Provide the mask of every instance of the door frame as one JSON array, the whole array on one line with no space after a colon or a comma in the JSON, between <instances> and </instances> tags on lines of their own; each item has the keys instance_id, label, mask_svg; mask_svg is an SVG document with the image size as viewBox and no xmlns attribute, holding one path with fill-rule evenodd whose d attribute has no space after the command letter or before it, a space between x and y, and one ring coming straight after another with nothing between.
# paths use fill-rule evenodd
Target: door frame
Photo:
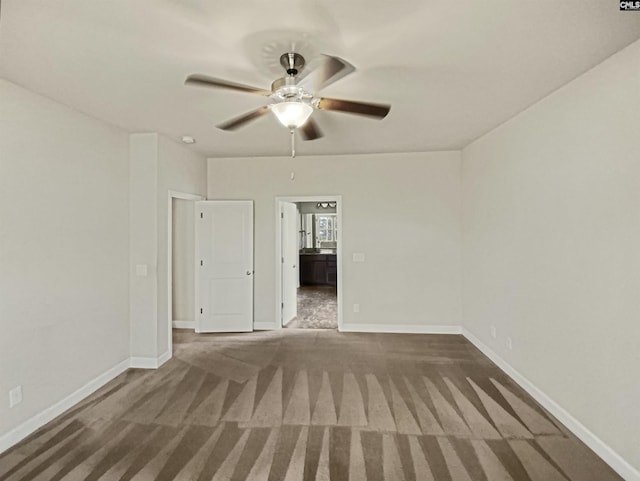
<instances>
[{"instance_id":1,"label":"door frame","mask_svg":"<svg viewBox=\"0 0 640 481\"><path fill-rule=\"evenodd\" d=\"M284 327L286 324L285 312L288 316L292 313L297 314L297 292L299 285L300 274L299 269L299 229L297 226L299 219L298 207L295 203L281 202L280 207L282 213L288 211L294 214L290 220L292 224L288 225L289 231L285 230L285 220L288 216L281 217L281 236L282 241L281 246L282 261L288 261L292 260L288 258L289 254L293 257L293 262L289 264L281 263L282 281L281 289L282 293L283 308L281 323ZM291 268L292 266L298 279L295 279L295 286L285 286L285 280L288 276L286 267ZM294 295L292 299L288 299L287 288L293 288ZM288 246L292 239L290 238L293 233L294 237L293 245L290 246L292 251L290 252ZM294 308L291 313L288 309L289 307ZM288 318L290 322L295 316ZM288 306L289 302L293 305ZM288 236L289 238L285 243Z\"/></svg>"},{"instance_id":2,"label":"door frame","mask_svg":"<svg viewBox=\"0 0 640 481\"><path fill-rule=\"evenodd\" d=\"M306 202L336 202L336 220L338 229L337 240L336 258L337 266L337 305L338 331L342 331L343 319L343 262L342 245L343 241L342 230L342 195L308 195L306 196L279 196L275 197L275 321L276 329L282 329L282 267L281 263L282 249L282 230L280 213L281 209L281 203L287 202L291 203Z\"/></svg>"},{"instance_id":3,"label":"door frame","mask_svg":"<svg viewBox=\"0 0 640 481\"><path fill-rule=\"evenodd\" d=\"M167 215L168 221L167 244L168 248L167 255L167 262L168 310L167 314L168 338L168 352L173 353L172 339L173 321L173 288L172 284L173 278L172 266L173 256L173 199L179 199L196 202L197 201L206 200L206 197L201 195L176 191L172 190L168 190L168 204ZM194 313L197 312L195 294L194 292L193 306L194 304ZM194 250L196 247L197 240L194 232ZM194 319L194 331L195 327L196 319ZM195 286L195 278L194 283Z\"/></svg>"}]
</instances>

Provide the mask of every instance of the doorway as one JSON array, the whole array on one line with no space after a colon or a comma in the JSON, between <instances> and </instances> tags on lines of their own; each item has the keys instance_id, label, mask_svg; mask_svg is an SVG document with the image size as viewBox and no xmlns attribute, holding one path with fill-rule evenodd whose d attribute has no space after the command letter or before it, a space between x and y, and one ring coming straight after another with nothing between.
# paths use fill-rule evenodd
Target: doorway
<instances>
[{"instance_id":1,"label":"doorway","mask_svg":"<svg viewBox=\"0 0 640 481\"><path fill-rule=\"evenodd\" d=\"M307 197L276 197L276 261L276 316L280 327L297 328L340 329L342 322L342 242L341 196L312 196Z\"/></svg>"},{"instance_id":2,"label":"doorway","mask_svg":"<svg viewBox=\"0 0 640 481\"><path fill-rule=\"evenodd\" d=\"M168 308L169 351L172 352L173 329L195 329L195 321L194 290L195 263L194 202L205 198L199 195L169 190L168 194L167 217L168 224L167 241L167 258L168 290L167 294Z\"/></svg>"},{"instance_id":3,"label":"doorway","mask_svg":"<svg viewBox=\"0 0 640 481\"><path fill-rule=\"evenodd\" d=\"M172 306L172 327L195 329L195 316L193 299L195 295L194 285L195 273L194 266L195 262L194 211L194 202L186 199L172 198L172 252L171 269L172 275L171 282L172 290L171 294Z\"/></svg>"}]
</instances>

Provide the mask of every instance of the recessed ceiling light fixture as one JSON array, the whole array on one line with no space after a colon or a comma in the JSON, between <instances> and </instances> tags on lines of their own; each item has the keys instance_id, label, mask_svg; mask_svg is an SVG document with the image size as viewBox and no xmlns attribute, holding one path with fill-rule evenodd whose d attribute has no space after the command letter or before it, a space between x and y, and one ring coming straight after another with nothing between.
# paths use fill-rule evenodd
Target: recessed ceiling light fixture
<instances>
[{"instance_id":1,"label":"recessed ceiling light fixture","mask_svg":"<svg viewBox=\"0 0 640 481\"><path fill-rule=\"evenodd\" d=\"M195 138L191 136L182 136L181 140L182 140L183 143L188 144L195 144L196 142Z\"/></svg>"}]
</instances>

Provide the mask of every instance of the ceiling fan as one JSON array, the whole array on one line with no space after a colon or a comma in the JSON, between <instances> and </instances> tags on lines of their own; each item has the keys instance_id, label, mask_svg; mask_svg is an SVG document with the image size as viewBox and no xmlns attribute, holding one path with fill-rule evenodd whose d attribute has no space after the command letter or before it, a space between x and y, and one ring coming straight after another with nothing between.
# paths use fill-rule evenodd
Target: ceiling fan
<instances>
[{"instance_id":1,"label":"ceiling fan","mask_svg":"<svg viewBox=\"0 0 640 481\"><path fill-rule=\"evenodd\" d=\"M240 91L270 97L271 103L216 126L223 130L235 130L263 116L272 111L281 123L293 133L294 129L299 129L304 140L313 140L323 136L314 119L309 118L314 110L338 111L381 119L389 113L390 105L359 102L322 97L315 97L315 93L356 70L351 64L337 57L324 55L320 56L316 62L311 62L308 69L303 72L305 61L303 56L294 52L283 54L280 58L280 63L286 71L287 75L274 81L271 86L271 91L198 74L194 74L187 77L184 84Z\"/></svg>"}]
</instances>

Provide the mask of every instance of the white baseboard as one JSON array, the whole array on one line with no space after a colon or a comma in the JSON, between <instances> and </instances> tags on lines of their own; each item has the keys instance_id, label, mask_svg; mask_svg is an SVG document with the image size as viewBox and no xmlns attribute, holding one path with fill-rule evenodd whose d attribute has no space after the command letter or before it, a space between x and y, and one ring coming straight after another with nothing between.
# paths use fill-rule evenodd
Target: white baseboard
<instances>
[{"instance_id":1,"label":"white baseboard","mask_svg":"<svg viewBox=\"0 0 640 481\"><path fill-rule=\"evenodd\" d=\"M254 330L275 330L280 328L277 323L273 322L260 322L258 321L253 323L253 326Z\"/></svg>"},{"instance_id":2,"label":"white baseboard","mask_svg":"<svg viewBox=\"0 0 640 481\"><path fill-rule=\"evenodd\" d=\"M591 449L626 481L640 481L640 472L631 465L608 445L598 437L560 405L536 386L471 332L463 327L462 334L509 376L540 404L554 416L577 437Z\"/></svg>"},{"instance_id":3,"label":"white baseboard","mask_svg":"<svg viewBox=\"0 0 640 481\"><path fill-rule=\"evenodd\" d=\"M403 333L426 334L462 334L462 329L460 325L449 326L427 325L403 324L357 324L352 323L348 324L344 324L338 330L342 332L384 333ZM275 322L254 322L254 330L275 330L283 328Z\"/></svg>"},{"instance_id":4,"label":"white baseboard","mask_svg":"<svg viewBox=\"0 0 640 481\"><path fill-rule=\"evenodd\" d=\"M158 361L158 367L160 367L161 366L172 358L172 352L169 350L165 351L162 355L159 356Z\"/></svg>"},{"instance_id":5,"label":"white baseboard","mask_svg":"<svg viewBox=\"0 0 640 481\"><path fill-rule=\"evenodd\" d=\"M191 329L195 330L196 326L196 322L193 320L173 320L172 323L172 327L178 329Z\"/></svg>"},{"instance_id":6,"label":"white baseboard","mask_svg":"<svg viewBox=\"0 0 640 481\"><path fill-rule=\"evenodd\" d=\"M348 324L343 324L339 330L342 332L357 332L380 333L403 333L426 334L462 334L462 328L458 325L449 326L427 325L417 325L409 324L405 325L387 324L357 324L352 323Z\"/></svg>"},{"instance_id":7,"label":"white baseboard","mask_svg":"<svg viewBox=\"0 0 640 481\"><path fill-rule=\"evenodd\" d=\"M156 369L158 366L158 358L144 357L130 357L130 366L128 366L132 368L147 369Z\"/></svg>"},{"instance_id":8,"label":"white baseboard","mask_svg":"<svg viewBox=\"0 0 640 481\"><path fill-rule=\"evenodd\" d=\"M148 357L131 357L130 360L129 367L133 368L148 369L157 369L171 358L171 352L167 351L160 356L156 358Z\"/></svg>"},{"instance_id":9,"label":"white baseboard","mask_svg":"<svg viewBox=\"0 0 640 481\"><path fill-rule=\"evenodd\" d=\"M135 368L156 369L169 360L172 356L171 351L167 351L157 358L131 357L121 362L95 378L63 399L30 418L12 430L0 437L0 454L8 449L79 402L103 386L129 368Z\"/></svg>"},{"instance_id":10,"label":"white baseboard","mask_svg":"<svg viewBox=\"0 0 640 481\"><path fill-rule=\"evenodd\" d=\"M30 418L12 430L0 437L0 454L35 431L90 395L126 370L130 367L130 360L126 359L90 381L80 388L56 403Z\"/></svg>"}]
</instances>

